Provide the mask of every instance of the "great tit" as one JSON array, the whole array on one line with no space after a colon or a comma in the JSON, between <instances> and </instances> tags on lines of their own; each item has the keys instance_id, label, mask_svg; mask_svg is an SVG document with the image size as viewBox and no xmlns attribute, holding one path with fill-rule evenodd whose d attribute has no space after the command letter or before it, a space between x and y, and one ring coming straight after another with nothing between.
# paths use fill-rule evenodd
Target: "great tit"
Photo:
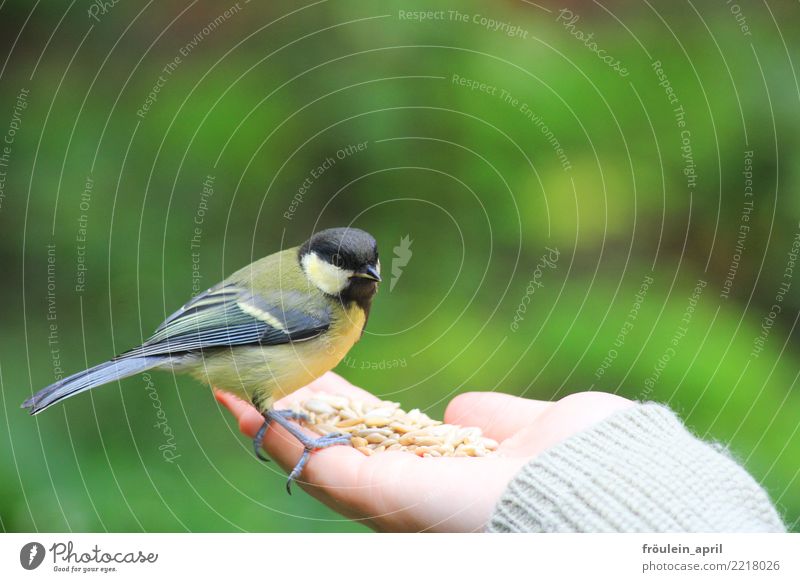
<instances>
[{"instance_id":1,"label":"great tit","mask_svg":"<svg viewBox=\"0 0 800 582\"><path fill-rule=\"evenodd\" d=\"M290 475L286 488L300 474L312 451L332 445L349 443L349 437L337 433L312 440L289 420L299 417L289 411L276 411L272 407L274 401L306 385L337 365L363 333L380 279L380 265L376 240L369 234L356 228L335 228L318 232L302 245L269 255L239 270L222 282L199 294L166 319L143 344L108 361L58 381L38 392L21 405L34 415L67 398L99 386L151 369L188 373L209 384L249 399L262 414L265 421L253 442L256 455L265 460L258 450L270 421L280 423L304 445L304 454Z\"/></svg>"}]
</instances>

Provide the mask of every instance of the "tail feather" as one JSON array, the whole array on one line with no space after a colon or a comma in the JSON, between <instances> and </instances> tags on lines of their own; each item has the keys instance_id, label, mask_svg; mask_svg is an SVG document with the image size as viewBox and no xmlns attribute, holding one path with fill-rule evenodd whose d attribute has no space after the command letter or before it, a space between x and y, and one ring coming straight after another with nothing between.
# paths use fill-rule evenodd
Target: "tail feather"
<instances>
[{"instance_id":1,"label":"tail feather","mask_svg":"<svg viewBox=\"0 0 800 582\"><path fill-rule=\"evenodd\" d=\"M128 377L152 368L169 360L162 356L149 356L141 357L122 358L108 361L58 381L41 390L23 403L22 408L28 409L31 415L35 415L56 403L77 394L116 380Z\"/></svg>"}]
</instances>

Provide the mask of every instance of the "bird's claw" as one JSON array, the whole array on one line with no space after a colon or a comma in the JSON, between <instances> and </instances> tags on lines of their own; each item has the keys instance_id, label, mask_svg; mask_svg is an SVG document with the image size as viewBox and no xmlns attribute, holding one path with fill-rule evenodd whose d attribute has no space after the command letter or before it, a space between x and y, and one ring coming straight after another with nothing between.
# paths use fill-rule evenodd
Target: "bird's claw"
<instances>
[{"instance_id":1,"label":"bird's claw","mask_svg":"<svg viewBox=\"0 0 800 582\"><path fill-rule=\"evenodd\" d=\"M337 445L351 445L350 436L337 432L333 432L317 438L311 438L296 425L289 421L293 418L298 418L298 414L290 411L282 410L267 410L264 414L264 420L267 424L274 421L280 425L303 445L303 453L286 481L286 492L292 495L292 482L299 477L314 451ZM307 420L309 418L302 415Z\"/></svg>"},{"instance_id":2,"label":"bird's claw","mask_svg":"<svg viewBox=\"0 0 800 582\"><path fill-rule=\"evenodd\" d=\"M264 437L271 421L274 416L278 416L290 420L298 420L307 422L309 418L305 413L288 410L270 411L271 414L264 413L264 422L259 429L253 439L253 448L256 457L265 462L271 461L261 453L261 449Z\"/></svg>"},{"instance_id":3,"label":"bird's claw","mask_svg":"<svg viewBox=\"0 0 800 582\"><path fill-rule=\"evenodd\" d=\"M337 445L351 445L351 436L340 433L331 433L315 439L299 439L304 446L304 450L299 460L289 475L287 480L286 487L287 493L291 496L291 485L301 474L312 453L317 450Z\"/></svg>"},{"instance_id":4,"label":"bird's claw","mask_svg":"<svg viewBox=\"0 0 800 582\"><path fill-rule=\"evenodd\" d=\"M265 418L263 423L257 432L253 439L253 447L255 455L258 459L265 462L271 461L265 456L261 452L261 448L265 434L268 428L270 421Z\"/></svg>"},{"instance_id":5,"label":"bird's claw","mask_svg":"<svg viewBox=\"0 0 800 582\"><path fill-rule=\"evenodd\" d=\"M341 433L335 432L316 438L309 437L296 425L290 421L294 420L309 421L308 416L303 413L290 410L274 410L270 409L263 413L264 422L255 436L253 442L254 450L258 458L267 461L269 460L260 453L261 444L269 424L274 421L283 427L303 445L304 449L303 453L288 477L286 485L287 493L291 494L291 484L300 476L312 453L317 450L337 445L351 445L351 436Z\"/></svg>"}]
</instances>

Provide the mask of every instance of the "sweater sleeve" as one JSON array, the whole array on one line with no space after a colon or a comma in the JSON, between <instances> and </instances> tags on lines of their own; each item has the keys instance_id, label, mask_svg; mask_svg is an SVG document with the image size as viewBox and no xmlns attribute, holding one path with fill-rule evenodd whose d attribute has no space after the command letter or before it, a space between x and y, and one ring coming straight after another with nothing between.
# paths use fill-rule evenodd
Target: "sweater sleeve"
<instances>
[{"instance_id":1,"label":"sweater sleeve","mask_svg":"<svg viewBox=\"0 0 800 582\"><path fill-rule=\"evenodd\" d=\"M592 427L543 452L524 466L512 480L491 515L486 531L499 532L784 532L785 527L766 493L745 470L719 447L695 438L668 407L647 402L616 413Z\"/></svg>"}]
</instances>

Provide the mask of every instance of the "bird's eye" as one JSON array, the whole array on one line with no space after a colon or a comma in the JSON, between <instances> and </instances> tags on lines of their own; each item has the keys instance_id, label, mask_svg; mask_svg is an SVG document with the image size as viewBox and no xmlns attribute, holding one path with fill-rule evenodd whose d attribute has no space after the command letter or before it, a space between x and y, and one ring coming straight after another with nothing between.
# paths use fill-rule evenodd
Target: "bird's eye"
<instances>
[{"instance_id":1,"label":"bird's eye","mask_svg":"<svg viewBox=\"0 0 800 582\"><path fill-rule=\"evenodd\" d=\"M343 267L344 263L344 259L343 258L339 253L336 253L331 256L331 262L334 266L339 267Z\"/></svg>"}]
</instances>

